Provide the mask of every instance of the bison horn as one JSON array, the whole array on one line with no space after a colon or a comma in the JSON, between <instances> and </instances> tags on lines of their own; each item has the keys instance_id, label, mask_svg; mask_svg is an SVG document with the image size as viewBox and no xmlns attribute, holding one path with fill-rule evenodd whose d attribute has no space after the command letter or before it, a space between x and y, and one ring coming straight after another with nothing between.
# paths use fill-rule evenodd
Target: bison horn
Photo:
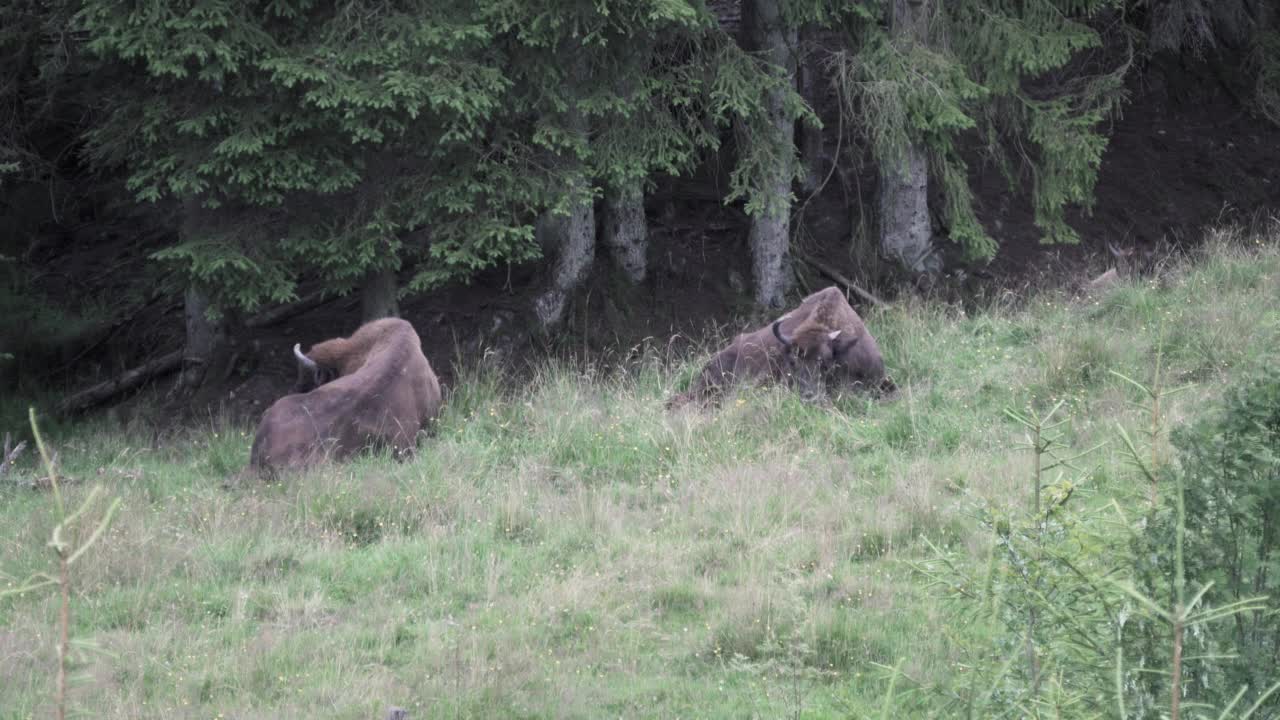
<instances>
[{"instance_id":1,"label":"bison horn","mask_svg":"<svg viewBox=\"0 0 1280 720\"><path fill-rule=\"evenodd\" d=\"M304 367L314 372L318 371L318 367L315 361L303 354L300 349L300 344L295 344L293 351L300 364Z\"/></svg>"},{"instance_id":2,"label":"bison horn","mask_svg":"<svg viewBox=\"0 0 1280 720\"><path fill-rule=\"evenodd\" d=\"M792 344L792 339L786 336L781 329L782 320L781 319L774 322L771 327L774 335L783 346L789 348Z\"/></svg>"},{"instance_id":3,"label":"bison horn","mask_svg":"<svg viewBox=\"0 0 1280 720\"><path fill-rule=\"evenodd\" d=\"M842 330L836 330L828 333L828 338L830 341L834 341L838 339L842 332Z\"/></svg>"},{"instance_id":4,"label":"bison horn","mask_svg":"<svg viewBox=\"0 0 1280 720\"><path fill-rule=\"evenodd\" d=\"M1109 252L1118 259L1128 258L1134 254L1134 248L1121 248L1114 245L1109 241L1107 241L1106 246Z\"/></svg>"}]
</instances>

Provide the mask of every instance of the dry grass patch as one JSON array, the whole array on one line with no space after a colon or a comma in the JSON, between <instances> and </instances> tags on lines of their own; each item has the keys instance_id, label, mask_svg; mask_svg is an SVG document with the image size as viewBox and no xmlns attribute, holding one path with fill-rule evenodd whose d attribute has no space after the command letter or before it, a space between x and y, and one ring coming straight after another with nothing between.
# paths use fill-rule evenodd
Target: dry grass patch
<instances>
[{"instance_id":1,"label":"dry grass patch","mask_svg":"<svg viewBox=\"0 0 1280 720\"><path fill-rule=\"evenodd\" d=\"M1055 297L969 313L918 299L867 315L903 392L890 402L850 394L818 406L779 388L743 389L712 408L666 412L661 403L678 379L694 372L647 355L616 376L551 364L524 387L508 389L481 368L456 387L434 434L406 464L375 455L269 484L223 490L221 480L247 458L247 431L221 424L153 440L117 430L90 430L57 441L69 475L98 479L123 500L123 512L77 570L74 632L109 652L77 660L90 679L72 700L97 716L374 717L395 703L415 717L710 717L845 716L878 706L880 664L898 663L920 682L946 684L958 677L952 640L982 629L951 623L909 564L926 554L924 537L981 565L991 550L991 534L976 522L982 510L1026 507L1032 459L1019 445L1025 431L1002 413L1003 407L1047 409L1048 398L1067 398L1065 438L1077 450L1101 443L1121 424L1137 437L1149 424L1134 389L1108 372L1114 369L1146 383L1164 323L1168 378L1199 383L1162 407L1167 425L1179 424L1243 370L1264 361L1280 341L1280 308L1258 300L1280 292L1280 251L1271 246L1244 252L1224 239L1168 282L1128 283L1080 305ZM50 691L52 599L34 596L0 598L0 706L14 717L42 713ZM0 489L0 570L19 578L42 566L51 519L47 497L14 487ZM1140 502L1147 492L1113 444L1096 451L1076 497L1085 503Z\"/></svg>"}]
</instances>

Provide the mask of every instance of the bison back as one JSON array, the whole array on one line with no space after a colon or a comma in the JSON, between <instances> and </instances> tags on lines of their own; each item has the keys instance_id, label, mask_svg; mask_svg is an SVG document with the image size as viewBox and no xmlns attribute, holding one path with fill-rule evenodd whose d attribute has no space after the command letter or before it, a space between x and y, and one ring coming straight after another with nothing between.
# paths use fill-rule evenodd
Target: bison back
<instances>
[{"instance_id":1,"label":"bison back","mask_svg":"<svg viewBox=\"0 0 1280 720\"><path fill-rule=\"evenodd\" d=\"M705 399L721 394L729 387L741 381L780 379L786 374L786 354L781 342L774 336L771 326L756 331L738 335L730 345L720 351L709 360L686 393L675 395L668 403L668 407L677 407L695 399Z\"/></svg>"},{"instance_id":2,"label":"bison back","mask_svg":"<svg viewBox=\"0 0 1280 720\"><path fill-rule=\"evenodd\" d=\"M303 469L329 456L339 457L350 452L352 443L351 433L345 431L340 393L333 392L330 384L310 393L289 395L277 400L264 414L259 424L251 451L251 466L263 470Z\"/></svg>"}]
</instances>

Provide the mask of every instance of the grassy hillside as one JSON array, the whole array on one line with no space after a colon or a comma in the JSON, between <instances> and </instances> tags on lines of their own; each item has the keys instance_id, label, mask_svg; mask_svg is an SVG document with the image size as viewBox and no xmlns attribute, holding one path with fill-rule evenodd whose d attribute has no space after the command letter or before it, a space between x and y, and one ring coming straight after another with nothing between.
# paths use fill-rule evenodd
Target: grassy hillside
<instances>
[{"instance_id":1,"label":"grassy hillside","mask_svg":"<svg viewBox=\"0 0 1280 720\"><path fill-rule=\"evenodd\" d=\"M830 406L807 404L783 389L753 390L734 395L717 411L663 412L663 399L688 366L672 367L654 353L608 375L593 368L548 367L526 387L507 390L483 367L458 385L437 430L412 463L367 458L275 484L223 490L222 479L245 463L252 429L214 424L161 443L128 428L96 426L56 439L72 503L94 482L123 499L120 513L99 543L75 565L72 634L92 646L77 651L70 705L94 717L379 717L390 704L409 708L410 717L848 717L874 713L884 692L880 664L895 665L920 684L947 685L957 674L954 634L934 594L906 562L928 556L927 540L980 561L990 540L974 519L979 506L1025 507L1031 458L1020 446L1024 432L1003 410L1066 403L1066 440L1081 449L1112 439L1117 422L1136 434L1147 423L1134 388L1107 371L1148 379L1161 336L1170 384L1195 383L1165 406L1170 424L1182 423L1280 347L1280 244L1223 232L1199 255L1161 279L1131 282L1087 302L1052 294L971 315L937 304L913 303L868 316L902 392L895 402L845 396ZM42 591L0 601L0 718L44 716L54 689L56 597ZM26 466L0 493L0 565L9 585L50 565L51 495L20 487L38 472ZM1148 492L1113 442L1094 454L1095 471L1076 490L1081 502L1141 508Z\"/></svg>"}]
</instances>

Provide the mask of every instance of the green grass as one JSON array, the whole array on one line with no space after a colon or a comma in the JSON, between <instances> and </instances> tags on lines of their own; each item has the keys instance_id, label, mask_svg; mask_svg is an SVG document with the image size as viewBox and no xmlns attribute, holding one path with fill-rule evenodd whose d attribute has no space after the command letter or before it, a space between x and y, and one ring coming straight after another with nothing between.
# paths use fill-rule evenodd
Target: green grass
<instances>
[{"instance_id":1,"label":"green grass","mask_svg":"<svg viewBox=\"0 0 1280 720\"><path fill-rule=\"evenodd\" d=\"M1147 426L1132 389L1108 370L1147 380L1162 331L1170 385L1195 382L1195 389L1172 398L1166 416L1175 425L1280 346L1280 254L1274 237L1256 246L1228 233L1163 280L1130 283L1089 301L1053 293L972 316L943 305L914 302L868 316L902 392L895 402L841 396L831 406L813 405L782 389L745 389L714 410L663 411L665 395L690 369L649 358L609 375L552 365L520 389L506 389L481 370L454 392L434 435L407 464L370 456L277 483L224 490L221 481L246 462L251 429L214 424L163 440L102 424L55 432L72 503L96 482L124 501L107 535L74 567L73 637L93 643L74 657L71 706L93 717L379 717L389 704L407 707L412 718L843 717L874 714L882 691L877 664L895 665L920 683L944 683L956 672L939 603L904 563L926 554L924 539L986 557L974 518L974 500L1007 507L1027 503L1029 457L1016 446L1024 433L1001 409L1067 400L1070 442L1082 448L1108 439L1117 423L1136 431ZM52 705L56 598L37 593L0 600L0 719L44 716ZM12 484L0 490L0 570L16 580L48 567L51 497ZM1098 451L1101 469L1078 493L1139 507L1147 494L1113 444Z\"/></svg>"}]
</instances>

